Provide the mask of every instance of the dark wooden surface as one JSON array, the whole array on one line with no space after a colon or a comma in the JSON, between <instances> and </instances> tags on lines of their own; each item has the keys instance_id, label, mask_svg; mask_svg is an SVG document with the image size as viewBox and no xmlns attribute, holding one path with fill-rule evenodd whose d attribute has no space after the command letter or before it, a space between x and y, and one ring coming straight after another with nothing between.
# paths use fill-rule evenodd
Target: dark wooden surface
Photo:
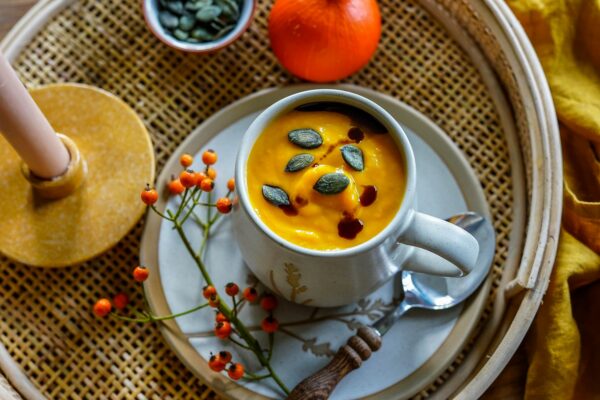
<instances>
[{"instance_id":1,"label":"dark wooden surface","mask_svg":"<svg viewBox=\"0 0 600 400\"><path fill-rule=\"evenodd\" d=\"M521 348L495 383L490 388L484 397L486 399L521 399L523 394L524 382L527 366L526 359ZM36 0L0 0L0 41L18 20L23 15L38 1Z\"/></svg>"}]
</instances>

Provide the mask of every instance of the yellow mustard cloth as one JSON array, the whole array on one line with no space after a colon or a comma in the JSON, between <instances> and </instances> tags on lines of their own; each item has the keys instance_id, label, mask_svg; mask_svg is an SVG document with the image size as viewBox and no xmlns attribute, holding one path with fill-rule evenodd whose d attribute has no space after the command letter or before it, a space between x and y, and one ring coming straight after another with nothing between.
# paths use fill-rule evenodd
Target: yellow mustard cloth
<instances>
[{"instance_id":1,"label":"yellow mustard cloth","mask_svg":"<svg viewBox=\"0 0 600 400\"><path fill-rule=\"evenodd\" d=\"M563 167L565 177L563 224L558 253L550 284L525 346L529 364L525 393L526 399L600 399L600 255L600 128L600 0L507 0L532 42L546 74L555 104L560 126L564 160Z\"/></svg>"}]
</instances>

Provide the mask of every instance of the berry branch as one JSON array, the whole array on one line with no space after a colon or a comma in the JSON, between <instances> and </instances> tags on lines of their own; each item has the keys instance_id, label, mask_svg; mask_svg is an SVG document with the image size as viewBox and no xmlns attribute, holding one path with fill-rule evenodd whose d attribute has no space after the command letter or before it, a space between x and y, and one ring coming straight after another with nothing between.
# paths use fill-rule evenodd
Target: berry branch
<instances>
[{"instance_id":1,"label":"berry branch","mask_svg":"<svg viewBox=\"0 0 600 400\"><path fill-rule=\"evenodd\" d=\"M209 306L216 311L215 320L214 335L254 354L261 365L268 373L261 375L256 375L245 370L242 364L233 362L230 352L223 351L211 356L208 362L210 368L217 372L226 370L229 377L234 380L243 379L253 381L271 378L288 395L289 390L272 368L270 363L274 346L274 333L279 329L279 324L273 313L277 305L277 298L271 294L263 294L261 297L255 287L247 287L241 293L237 284L232 282L227 284L224 289L231 302L231 307L217 292L203 259L212 228L221 216L231 212L233 205L233 193L236 186L232 178L227 183L228 193L213 203L212 196L217 172L212 166L217 162L217 154L211 150L206 150L201 157L206 168L201 172L190 169L194 159L189 155L185 154L179 159L183 169L178 178L173 177L167 186L170 195L179 196L180 201L176 210L167 209L162 214L155 206L159 196L156 190L147 185L141 196L142 201L160 217L172 224L188 253L198 268L206 284L202 292L207 302L182 312L164 316L156 316L151 313L145 293L142 287L144 306L142 310L133 309L134 318L122 314L130 301L125 293L116 294L112 302L106 298L98 300L94 306L93 311L99 317L111 316L123 321L143 323L148 322L160 322L193 313ZM261 323L261 329L268 334L268 347L264 348L238 316L243 303L255 303L259 301L261 306L268 314ZM190 242L183 227L190 218L203 229L202 242L197 253ZM133 278L143 286L149 275L149 270L142 266L137 266L133 272ZM197 206L204 206L206 210L205 221L201 219L195 211ZM215 207L218 212L213 217L212 212ZM111 310L114 304L115 311Z\"/></svg>"}]
</instances>

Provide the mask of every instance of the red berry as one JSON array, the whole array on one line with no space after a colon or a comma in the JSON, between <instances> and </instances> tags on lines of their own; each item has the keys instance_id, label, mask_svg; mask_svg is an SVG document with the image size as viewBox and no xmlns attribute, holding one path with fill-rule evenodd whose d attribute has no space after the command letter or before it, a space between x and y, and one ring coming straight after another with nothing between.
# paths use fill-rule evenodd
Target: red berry
<instances>
[{"instance_id":1,"label":"red berry","mask_svg":"<svg viewBox=\"0 0 600 400\"><path fill-rule=\"evenodd\" d=\"M271 316L267 316L261 323L261 327L264 332L269 333L273 333L278 330L279 325L278 321L273 317Z\"/></svg>"},{"instance_id":2,"label":"red berry","mask_svg":"<svg viewBox=\"0 0 600 400\"><path fill-rule=\"evenodd\" d=\"M202 190L206 192L211 192L214 188L214 181L210 178L204 178L200 184L201 191Z\"/></svg>"},{"instance_id":3,"label":"red berry","mask_svg":"<svg viewBox=\"0 0 600 400\"><path fill-rule=\"evenodd\" d=\"M208 300L209 305L214 308L218 308L220 304L219 303L219 297L216 293L215 295L212 295Z\"/></svg>"},{"instance_id":4,"label":"red berry","mask_svg":"<svg viewBox=\"0 0 600 400\"><path fill-rule=\"evenodd\" d=\"M181 183L185 188L189 188L195 185L197 177L193 171L189 170L185 170L180 173L179 179Z\"/></svg>"},{"instance_id":5,"label":"red berry","mask_svg":"<svg viewBox=\"0 0 600 400\"><path fill-rule=\"evenodd\" d=\"M225 321L224 322L220 322L216 323L215 327L214 332L217 337L221 339L226 339L230 336L232 329L231 325L229 322Z\"/></svg>"},{"instance_id":6,"label":"red berry","mask_svg":"<svg viewBox=\"0 0 600 400\"><path fill-rule=\"evenodd\" d=\"M218 356L212 355L212 352L210 357L208 363L210 369L216 372L219 372L225 369L226 365Z\"/></svg>"},{"instance_id":7,"label":"red berry","mask_svg":"<svg viewBox=\"0 0 600 400\"><path fill-rule=\"evenodd\" d=\"M266 311L270 311L274 310L277 306L278 304L277 299L274 295L270 294L265 294L261 300L260 304L262 308Z\"/></svg>"},{"instance_id":8,"label":"red berry","mask_svg":"<svg viewBox=\"0 0 600 400\"><path fill-rule=\"evenodd\" d=\"M113 299L113 303L116 309L121 310L125 309L129 303L129 299L126 293L118 293Z\"/></svg>"},{"instance_id":9,"label":"red berry","mask_svg":"<svg viewBox=\"0 0 600 400\"><path fill-rule=\"evenodd\" d=\"M133 277L135 281L139 282L143 282L148 279L149 274L149 270L143 266L137 266L133 271Z\"/></svg>"},{"instance_id":10,"label":"red berry","mask_svg":"<svg viewBox=\"0 0 600 400\"><path fill-rule=\"evenodd\" d=\"M187 168L191 166L193 162L193 158L191 155L187 154L183 154L180 158L180 164L185 168Z\"/></svg>"},{"instance_id":11,"label":"red berry","mask_svg":"<svg viewBox=\"0 0 600 400\"><path fill-rule=\"evenodd\" d=\"M207 165L211 165L216 163L218 158L216 153L211 148L203 153L202 158L203 163Z\"/></svg>"},{"instance_id":12,"label":"red berry","mask_svg":"<svg viewBox=\"0 0 600 400\"><path fill-rule=\"evenodd\" d=\"M234 178L230 178L227 183L227 187L229 191L234 191L235 189L235 182Z\"/></svg>"},{"instance_id":13,"label":"red berry","mask_svg":"<svg viewBox=\"0 0 600 400\"><path fill-rule=\"evenodd\" d=\"M231 361L232 357L231 353L227 351L220 351L218 354L217 358L222 362L225 364L229 363Z\"/></svg>"},{"instance_id":14,"label":"red berry","mask_svg":"<svg viewBox=\"0 0 600 400\"><path fill-rule=\"evenodd\" d=\"M169 182L168 187L169 192L174 195L177 195L183 193L185 189L180 180L178 179L173 179L173 180Z\"/></svg>"},{"instance_id":15,"label":"red berry","mask_svg":"<svg viewBox=\"0 0 600 400\"><path fill-rule=\"evenodd\" d=\"M243 293L243 297L248 301L252 303L253 302L257 300L258 294L255 288L251 287L248 287L244 289Z\"/></svg>"},{"instance_id":16,"label":"red berry","mask_svg":"<svg viewBox=\"0 0 600 400\"><path fill-rule=\"evenodd\" d=\"M230 199L225 197L221 198L219 198L216 203L216 207L219 212L223 214L225 214L229 213L232 209L232 203Z\"/></svg>"},{"instance_id":17,"label":"red berry","mask_svg":"<svg viewBox=\"0 0 600 400\"><path fill-rule=\"evenodd\" d=\"M112 308L112 306L109 300L105 298L103 298L99 300L94 304L93 309L94 314L98 317L104 317L110 313Z\"/></svg>"},{"instance_id":18,"label":"red berry","mask_svg":"<svg viewBox=\"0 0 600 400\"><path fill-rule=\"evenodd\" d=\"M213 296L217 294L217 292L213 285L208 285L203 288L203 297L206 299L208 299Z\"/></svg>"},{"instance_id":19,"label":"red berry","mask_svg":"<svg viewBox=\"0 0 600 400\"><path fill-rule=\"evenodd\" d=\"M244 373L244 368L241 364L237 363L231 364L228 370L228 374L230 378L234 380L238 380L243 377Z\"/></svg>"},{"instance_id":20,"label":"red berry","mask_svg":"<svg viewBox=\"0 0 600 400\"><path fill-rule=\"evenodd\" d=\"M227 317L222 313L221 312L217 312L215 318L216 322L223 322L228 321Z\"/></svg>"},{"instance_id":21,"label":"red berry","mask_svg":"<svg viewBox=\"0 0 600 400\"><path fill-rule=\"evenodd\" d=\"M143 192L142 190L141 197L142 201L147 205L152 205L156 203L158 199L158 194L156 190L155 189L151 189L149 185L147 185Z\"/></svg>"},{"instance_id":22,"label":"red berry","mask_svg":"<svg viewBox=\"0 0 600 400\"><path fill-rule=\"evenodd\" d=\"M230 296L236 296L239 292L239 287L236 283L232 282L228 282L230 283L227 283L225 289L226 293Z\"/></svg>"}]
</instances>

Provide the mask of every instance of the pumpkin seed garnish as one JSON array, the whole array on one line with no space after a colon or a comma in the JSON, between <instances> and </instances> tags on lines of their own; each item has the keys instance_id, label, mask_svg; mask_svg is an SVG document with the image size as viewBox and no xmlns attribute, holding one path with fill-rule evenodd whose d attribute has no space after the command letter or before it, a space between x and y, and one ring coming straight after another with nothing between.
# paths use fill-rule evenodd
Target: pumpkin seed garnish
<instances>
[{"instance_id":1,"label":"pumpkin seed garnish","mask_svg":"<svg viewBox=\"0 0 600 400\"><path fill-rule=\"evenodd\" d=\"M189 33L179 29L175 29L173 32L173 34L176 38L180 40L184 40L188 39L189 35Z\"/></svg>"},{"instance_id":2,"label":"pumpkin seed garnish","mask_svg":"<svg viewBox=\"0 0 600 400\"><path fill-rule=\"evenodd\" d=\"M166 12L160 12L159 15L159 21L163 27L171 29L177 28L179 24L179 20L176 16L169 12L165 11Z\"/></svg>"},{"instance_id":3,"label":"pumpkin seed garnish","mask_svg":"<svg viewBox=\"0 0 600 400\"><path fill-rule=\"evenodd\" d=\"M310 154L306 153L302 153L294 156L289 160L285 168L285 172L296 172L301 170L309 166L314 160L314 156Z\"/></svg>"},{"instance_id":4,"label":"pumpkin seed garnish","mask_svg":"<svg viewBox=\"0 0 600 400\"><path fill-rule=\"evenodd\" d=\"M344 160L349 166L355 170L359 171L363 171L364 167L364 158L361 149L354 145L345 145L340 148Z\"/></svg>"},{"instance_id":5,"label":"pumpkin seed garnish","mask_svg":"<svg viewBox=\"0 0 600 400\"><path fill-rule=\"evenodd\" d=\"M166 9L178 15L182 15L184 11L184 6L182 2L180 1L171 1L166 4Z\"/></svg>"},{"instance_id":6,"label":"pumpkin seed garnish","mask_svg":"<svg viewBox=\"0 0 600 400\"><path fill-rule=\"evenodd\" d=\"M179 25L178 27L179 29L187 32L191 30L194 26L196 22L195 18L189 15L183 15L179 20Z\"/></svg>"},{"instance_id":7,"label":"pumpkin seed garnish","mask_svg":"<svg viewBox=\"0 0 600 400\"><path fill-rule=\"evenodd\" d=\"M348 177L342 173L337 172L323 175L317 181L313 187L313 189L322 194L327 195L332 195L340 193L351 183Z\"/></svg>"},{"instance_id":8,"label":"pumpkin seed garnish","mask_svg":"<svg viewBox=\"0 0 600 400\"><path fill-rule=\"evenodd\" d=\"M282 189L276 186L268 185L262 185L262 193L265 199L274 205L279 207L282 206L287 206L291 205L288 194Z\"/></svg>"},{"instance_id":9,"label":"pumpkin seed garnish","mask_svg":"<svg viewBox=\"0 0 600 400\"><path fill-rule=\"evenodd\" d=\"M234 30L241 15L240 10L244 0L158 0L158 20L166 32L179 40L191 43L209 42L218 40Z\"/></svg>"},{"instance_id":10,"label":"pumpkin seed garnish","mask_svg":"<svg viewBox=\"0 0 600 400\"><path fill-rule=\"evenodd\" d=\"M313 149L318 147L322 145L323 140L320 134L316 131L312 129L308 128L302 128L293 130L288 133L288 137L289 141L298 146L307 149Z\"/></svg>"},{"instance_id":11,"label":"pumpkin seed garnish","mask_svg":"<svg viewBox=\"0 0 600 400\"><path fill-rule=\"evenodd\" d=\"M215 20L221 14L222 10L219 6L213 5L209 6L206 6L199 10L196 14L196 18L198 21L205 22L209 22Z\"/></svg>"},{"instance_id":12,"label":"pumpkin seed garnish","mask_svg":"<svg viewBox=\"0 0 600 400\"><path fill-rule=\"evenodd\" d=\"M185 6L185 9L189 11L197 11L202 8L209 5L212 5L213 0L197 0L193 1L188 1Z\"/></svg>"}]
</instances>

